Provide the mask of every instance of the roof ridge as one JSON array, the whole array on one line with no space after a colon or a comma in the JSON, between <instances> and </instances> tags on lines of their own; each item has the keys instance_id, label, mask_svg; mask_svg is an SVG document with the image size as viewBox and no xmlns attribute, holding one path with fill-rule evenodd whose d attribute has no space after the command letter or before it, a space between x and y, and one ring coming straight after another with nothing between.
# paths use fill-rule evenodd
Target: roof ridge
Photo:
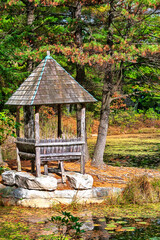
<instances>
[{"instance_id":1,"label":"roof ridge","mask_svg":"<svg viewBox=\"0 0 160 240\"><path fill-rule=\"evenodd\" d=\"M40 81L41 81L44 70L47 60L49 56L47 56L46 55L45 60L40 76L38 80L37 86L34 93L31 103L32 106L34 101L34 100L36 96L40 83Z\"/></svg>"}]
</instances>

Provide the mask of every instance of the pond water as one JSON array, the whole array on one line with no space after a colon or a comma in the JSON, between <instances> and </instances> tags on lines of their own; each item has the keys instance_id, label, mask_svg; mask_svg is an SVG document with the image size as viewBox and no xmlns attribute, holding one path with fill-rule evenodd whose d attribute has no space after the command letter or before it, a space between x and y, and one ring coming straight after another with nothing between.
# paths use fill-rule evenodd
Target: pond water
<instances>
[{"instance_id":1,"label":"pond water","mask_svg":"<svg viewBox=\"0 0 160 240\"><path fill-rule=\"evenodd\" d=\"M129 239L136 240L160 240L160 219L145 219L139 218L141 219L117 218L97 218L93 216L92 221L86 222L84 224L84 228L86 231L84 237L84 239L89 240L93 239L100 240L131 240ZM87 224L88 226L88 231L87 228ZM90 226L90 231L89 229Z\"/></svg>"},{"instance_id":2,"label":"pond water","mask_svg":"<svg viewBox=\"0 0 160 240\"><path fill-rule=\"evenodd\" d=\"M82 239L87 240L153 240L160 240L160 218L158 213L158 218L136 217L138 218L116 217L107 217L108 214L103 211L103 209L100 210L96 208L96 211L93 212L89 210L82 209L82 212L75 212L71 215L79 218L78 222L82 222L82 227L80 228L85 231L82 235ZM61 233L65 235L67 228L61 225L61 230L55 222L51 222L50 219L54 216L63 218L64 216L61 211L55 212L55 209L41 209L43 210L14 207L0 207L0 239L4 239L13 240L11 239L27 240L25 239L33 240L35 239L42 240L46 239L53 240L53 234ZM127 215L127 212L123 215L123 216ZM75 237L70 239L75 240ZM116 213L113 215L116 216Z\"/></svg>"}]
</instances>

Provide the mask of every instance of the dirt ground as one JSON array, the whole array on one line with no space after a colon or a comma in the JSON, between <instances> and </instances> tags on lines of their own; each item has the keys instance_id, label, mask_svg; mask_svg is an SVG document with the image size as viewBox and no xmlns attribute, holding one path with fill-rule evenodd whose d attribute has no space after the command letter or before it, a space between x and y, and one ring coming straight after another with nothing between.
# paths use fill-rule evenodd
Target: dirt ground
<instances>
[{"instance_id":1,"label":"dirt ground","mask_svg":"<svg viewBox=\"0 0 160 240\"><path fill-rule=\"evenodd\" d=\"M115 167L117 166L104 165L102 169L99 169L91 165L91 161L88 161L85 166L85 170L86 174L91 174L94 180L93 187L117 187L121 188L125 187L125 186L129 179L133 178L135 176L147 175L150 178L160 178L160 171L151 169L145 169L129 167ZM66 162L65 161L64 166L65 171L74 172L80 172L80 162ZM31 170L31 165L30 161L22 161L22 171L30 172ZM6 162L8 165L10 169L16 170L17 168L16 160L10 160ZM68 182L66 182L66 184L59 183L58 185L58 189L71 189ZM57 168L57 162L54 162L49 164L49 168ZM54 173L52 173L57 179L61 179L60 173L59 175ZM41 167L42 175L43 173L43 167ZM2 182L2 180L0 177L0 182Z\"/></svg>"}]
</instances>

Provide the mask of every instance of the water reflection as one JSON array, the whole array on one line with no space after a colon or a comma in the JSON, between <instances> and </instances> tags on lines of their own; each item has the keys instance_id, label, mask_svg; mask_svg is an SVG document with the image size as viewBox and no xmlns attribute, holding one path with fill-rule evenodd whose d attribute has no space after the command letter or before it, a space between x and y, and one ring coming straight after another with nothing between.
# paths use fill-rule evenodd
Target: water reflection
<instances>
[{"instance_id":1,"label":"water reflection","mask_svg":"<svg viewBox=\"0 0 160 240\"><path fill-rule=\"evenodd\" d=\"M88 240L131 240L129 239L136 240L160 240L160 219L137 219L121 218L123 219L117 218L98 218L94 216L91 217L93 218L88 219L88 221L84 223L82 227L85 231L85 234L83 235L83 239Z\"/></svg>"}]
</instances>

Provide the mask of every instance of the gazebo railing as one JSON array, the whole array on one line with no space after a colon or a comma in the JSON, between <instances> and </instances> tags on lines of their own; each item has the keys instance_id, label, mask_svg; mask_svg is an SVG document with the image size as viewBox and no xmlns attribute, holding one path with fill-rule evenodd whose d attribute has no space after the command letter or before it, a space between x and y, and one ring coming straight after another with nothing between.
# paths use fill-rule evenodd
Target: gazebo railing
<instances>
[{"instance_id":1,"label":"gazebo railing","mask_svg":"<svg viewBox=\"0 0 160 240\"><path fill-rule=\"evenodd\" d=\"M16 143L20 160L23 159L30 159L32 162L32 171L34 171L34 168L36 156L36 148L40 148L40 166L43 162L44 164L44 173L48 175L48 169L47 162L50 161L60 161L61 165L61 168L62 172L64 171L62 162L68 160L73 160L81 159L81 157L83 153L83 149L85 142L80 139L82 138L62 139L63 138L55 139L46 139L40 140L38 144L37 142L36 144L35 139L31 139L21 138L18 137Z\"/></svg>"}]
</instances>

